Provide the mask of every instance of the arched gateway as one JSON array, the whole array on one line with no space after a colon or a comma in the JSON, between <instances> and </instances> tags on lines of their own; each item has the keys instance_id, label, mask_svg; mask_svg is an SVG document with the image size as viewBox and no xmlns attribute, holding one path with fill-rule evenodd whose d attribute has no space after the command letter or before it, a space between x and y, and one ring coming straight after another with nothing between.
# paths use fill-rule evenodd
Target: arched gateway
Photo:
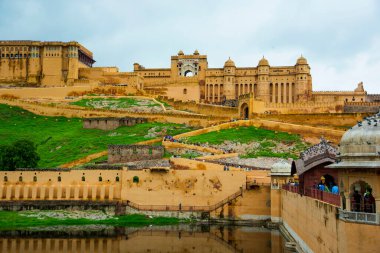
<instances>
[{"instance_id":1,"label":"arched gateway","mask_svg":"<svg viewBox=\"0 0 380 253\"><path fill-rule=\"evenodd\" d=\"M243 119L249 119L249 108L247 103L243 103L240 107L240 118Z\"/></svg>"}]
</instances>

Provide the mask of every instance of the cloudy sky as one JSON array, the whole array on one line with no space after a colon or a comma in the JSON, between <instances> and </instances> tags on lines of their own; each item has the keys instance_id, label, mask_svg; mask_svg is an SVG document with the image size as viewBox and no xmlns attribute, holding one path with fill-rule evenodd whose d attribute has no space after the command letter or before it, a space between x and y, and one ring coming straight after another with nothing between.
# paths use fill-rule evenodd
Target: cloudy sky
<instances>
[{"instance_id":1,"label":"cloudy sky","mask_svg":"<svg viewBox=\"0 0 380 253\"><path fill-rule=\"evenodd\" d=\"M0 40L31 40L78 41L93 51L97 66L118 66L121 71L131 71L133 62L137 62L147 67L170 67L170 56L176 54L180 48L186 53L191 53L196 49L208 56L209 67L221 67L226 59L230 56L238 66L256 66L260 58L264 55L272 66L281 65L293 65L301 54L307 58L311 67L314 90L352 90L362 80L366 89L372 93L380 93L380 0L272 0L268 1L258 0L193 0L189 1L169 0L119 0L0 0Z\"/></svg>"}]
</instances>

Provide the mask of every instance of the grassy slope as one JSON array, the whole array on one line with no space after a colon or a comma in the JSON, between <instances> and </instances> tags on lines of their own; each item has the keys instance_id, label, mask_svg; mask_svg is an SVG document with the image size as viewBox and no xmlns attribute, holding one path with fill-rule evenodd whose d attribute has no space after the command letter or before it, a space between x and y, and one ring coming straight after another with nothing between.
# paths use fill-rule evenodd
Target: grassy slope
<instances>
[{"instance_id":1,"label":"grassy slope","mask_svg":"<svg viewBox=\"0 0 380 253\"><path fill-rule=\"evenodd\" d=\"M70 104L79 106L86 107L94 108L95 103L103 101L113 105L117 108L126 108L134 106L139 106L139 102L140 100L133 98L92 98L88 99L86 98L75 102L71 102ZM149 102L144 106L150 107L159 106L158 104L153 101L149 100L145 100ZM110 109L111 107L112 106L108 106L102 108L106 109Z\"/></svg>"},{"instance_id":2,"label":"grassy slope","mask_svg":"<svg viewBox=\"0 0 380 253\"><path fill-rule=\"evenodd\" d=\"M274 131L258 128L252 126L250 127L243 127L227 129L209 133L203 134L197 136L189 137L188 140L191 143L205 143L217 145L222 144L225 140L230 141L243 143L258 142L260 143L260 148L256 150L247 152L247 154L241 157L247 158L251 158L263 156L264 157L268 157L297 158L297 153L307 147L307 144L303 143L299 135L286 133L287 132L280 132ZM279 142L290 145L291 144L295 145L294 152L288 153L287 152L281 153L276 153L270 150Z\"/></svg>"},{"instance_id":3,"label":"grassy slope","mask_svg":"<svg viewBox=\"0 0 380 253\"><path fill-rule=\"evenodd\" d=\"M36 115L17 107L11 107L7 105L0 104L0 144L9 144L19 139L27 139L31 140L38 145L38 152L42 158L38 167L54 167L106 149L108 144L132 144L141 141L147 140L153 138L144 138L150 128L157 126L161 128L168 127L168 134L174 135L191 130L183 125L165 123L149 123L141 124L130 127L121 127L115 130L109 131L105 131L97 129L83 129L82 124L82 120L78 118L52 117L47 117Z\"/></svg>"},{"instance_id":4,"label":"grassy slope","mask_svg":"<svg viewBox=\"0 0 380 253\"><path fill-rule=\"evenodd\" d=\"M138 215L138 214L118 216L102 220L91 219L81 218L76 219L70 218L63 219L53 218L49 218L27 217L21 214L23 212L9 211L0 211L0 220L4 222L0 222L0 229L14 229L30 227L41 226L73 225L102 225L125 226L134 226L157 225L165 225L178 224L181 220L176 218L158 217L149 218L143 215Z\"/></svg>"}]
</instances>

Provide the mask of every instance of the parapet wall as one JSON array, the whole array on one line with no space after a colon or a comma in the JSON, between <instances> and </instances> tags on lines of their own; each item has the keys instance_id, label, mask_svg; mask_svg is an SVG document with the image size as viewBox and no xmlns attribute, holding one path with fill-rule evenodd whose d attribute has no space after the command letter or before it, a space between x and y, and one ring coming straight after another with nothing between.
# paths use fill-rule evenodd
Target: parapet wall
<instances>
[{"instance_id":1,"label":"parapet wall","mask_svg":"<svg viewBox=\"0 0 380 253\"><path fill-rule=\"evenodd\" d=\"M2 103L14 106L19 106L38 115L54 116L77 117L81 118L98 117L124 117L128 116L133 117L143 117L158 122L168 122L180 124L186 124L199 127L199 126L206 127L213 124L219 123L222 121L227 121L228 117L216 117L185 113L163 112L153 113L131 112L118 110L96 109L85 107L51 104L44 103L33 101L27 101L3 99L0 98L0 103Z\"/></svg>"},{"instance_id":2,"label":"parapet wall","mask_svg":"<svg viewBox=\"0 0 380 253\"><path fill-rule=\"evenodd\" d=\"M319 114L292 114L291 115L287 114L262 114L257 116L258 118L263 119L287 123L303 125L318 126L340 127L344 126L345 127L350 127L354 125L365 117L372 115L368 113L341 113L337 114L335 113L323 114Z\"/></svg>"},{"instance_id":3,"label":"parapet wall","mask_svg":"<svg viewBox=\"0 0 380 253\"><path fill-rule=\"evenodd\" d=\"M238 108L236 107L230 107L217 105L205 104L193 102L184 102L177 100L172 99L168 99L164 97L160 97L160 99L161 99L173 106L175 109L180 110L188 110L196 113L208 115L219 116L224 117L237 118L238 116Z\"/></svg>"},{"instance_id":4,"label":"parapet wall","mask_svg":"<svg viewBox=\"0 0 380 253\"><path fill-rule=\"evenodd\" d=\"M358 102L356 103L346 103L344 106L344 112L347 113L375 113L379 112L380 108L380 102Z\"/></svg>"},{"instance_id":5,"label":"parapet wall","mask_svg":"<svg viewBox=\"0 0 380 253\"><path fill-rule=\"evenodd\" d=\"M139 145L108 145L108 163L112 164L117 163L123 163L135 161L145 160L162 159L164 154L164 148L161 146Z\"/></svg>"},{"instance_id":6,"label":"parapet wall","mask_svg":"<svg viewBox=\"0 0 380 253\"><path fill-rule=\"evenodd\" d=\"M346 252L378 252L378 235L380 232L380 226L356 223L352 223L341 220L337 218L337 207L331 205L327 203L291 192L282 190L281 197L282 206L281 211L283 223L285 227L291 234L305 252L331 253Z\"/></svg>"},{"instance_id":7,"label":"parapet wall","mask_svg":"<svg viewBox=\"0 0 380 253\"><path fill-rule=\"evenodd\" d=\"M132 126L137 124L146 123L148 119L144 118L138 118L126 117L124 118L91 118L83 119L83 128L90 129L113 130L121 126Z\"/></svg>"},{"instance_id":8,"label":"parapet wall","mask_svg":"<svg viewBox=\"0 0 380 253\"><path fill-rule=\"evenodd\" d=\"M223 123L218 125L205 128L181 134L175 136L175 138L181 138L193 136L220 130L238 127L245 127L252 126L259 127L270 130L280 131L303 135L302 136L306 137L315 137L319 138L323 136L329 140L338 143L345 131L339 130L335 130L330 128L318 127L296 124L286 123L275 121L266 120L258 119L253 119L251 120L242 120L231 122Z\"/></svg>"}]
</instances>

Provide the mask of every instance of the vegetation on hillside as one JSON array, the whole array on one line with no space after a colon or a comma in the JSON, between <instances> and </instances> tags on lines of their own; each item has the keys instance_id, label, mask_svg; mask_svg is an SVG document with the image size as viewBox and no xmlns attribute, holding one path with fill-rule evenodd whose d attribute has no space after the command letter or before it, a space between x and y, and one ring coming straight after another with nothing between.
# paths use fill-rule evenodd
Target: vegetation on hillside
<instances>
[{"instance_id":1,"label":"vegetation on hillside","mask_svg":"<svg viewBox=\"0 0 380 253\"><path fill-rule=\"evenodd\" d=\"M268 157L297 158L300 152L307 148L309 144L303 142L300 136L295 134L291 134L284 132L280 132L249 126L251 127L244 127L232 128L203 134L196 136L189 137L185 140L190 143L201 143L210 145L219 148L229 146L225 143L230 143L233 149L234 144L252 144L250 148L241 152L240 157L245 158Z\"/></svg>"},{"instance_id":2,"label":"vegetation on hillside","mask_svg":"<svg viewBox=\"0 0 380 253\"><path fill-rule=\"evenodd\" d=\"M70 104L79 106L92 108L111 109L124 109L136 107L161 107L160 105L152 100L146 99L141 99L129 97L125 97L127 98L86 98L79 100L75 102L71 102ZM163 105L167 106L169 105L165 104Z\"/></svg>"},{"instance_id":3,"label":"vegetation on hillside","mask_svg":"<svg viewBox=\"0 0 380 253\"><path fill-rule=\"evenodd\" d=\"M28 140L18 140L11 144L7 145L0 145L0 170L14 170L17 168L32 168L36 167L40 158L36 150L36 147L34 143Z\"/></svg>"},{"instance_id":4,"label":"vegetation on hillside","mask_svg":"<svg viewBox=\"0 0 380 253\"><path fill-rule=\"evenodd\" d=\"M183 125L168 123L147 123L126 127L121 127L117 129L109 131L105 131L97 129L84 129L82 125L82 119L76 118L54 117L40 116L24 110L18 107L13 107L8 105L0 104L0 145L9 144L21 139L27 139L34 142L37 146L37 151L41 159L38 164L39 168L51 167L55 167L66 163L106 149L109 144L131 144L159 137L163 134L175 135L192 130L192 129Z\"/></svg>"}]
</instances>

